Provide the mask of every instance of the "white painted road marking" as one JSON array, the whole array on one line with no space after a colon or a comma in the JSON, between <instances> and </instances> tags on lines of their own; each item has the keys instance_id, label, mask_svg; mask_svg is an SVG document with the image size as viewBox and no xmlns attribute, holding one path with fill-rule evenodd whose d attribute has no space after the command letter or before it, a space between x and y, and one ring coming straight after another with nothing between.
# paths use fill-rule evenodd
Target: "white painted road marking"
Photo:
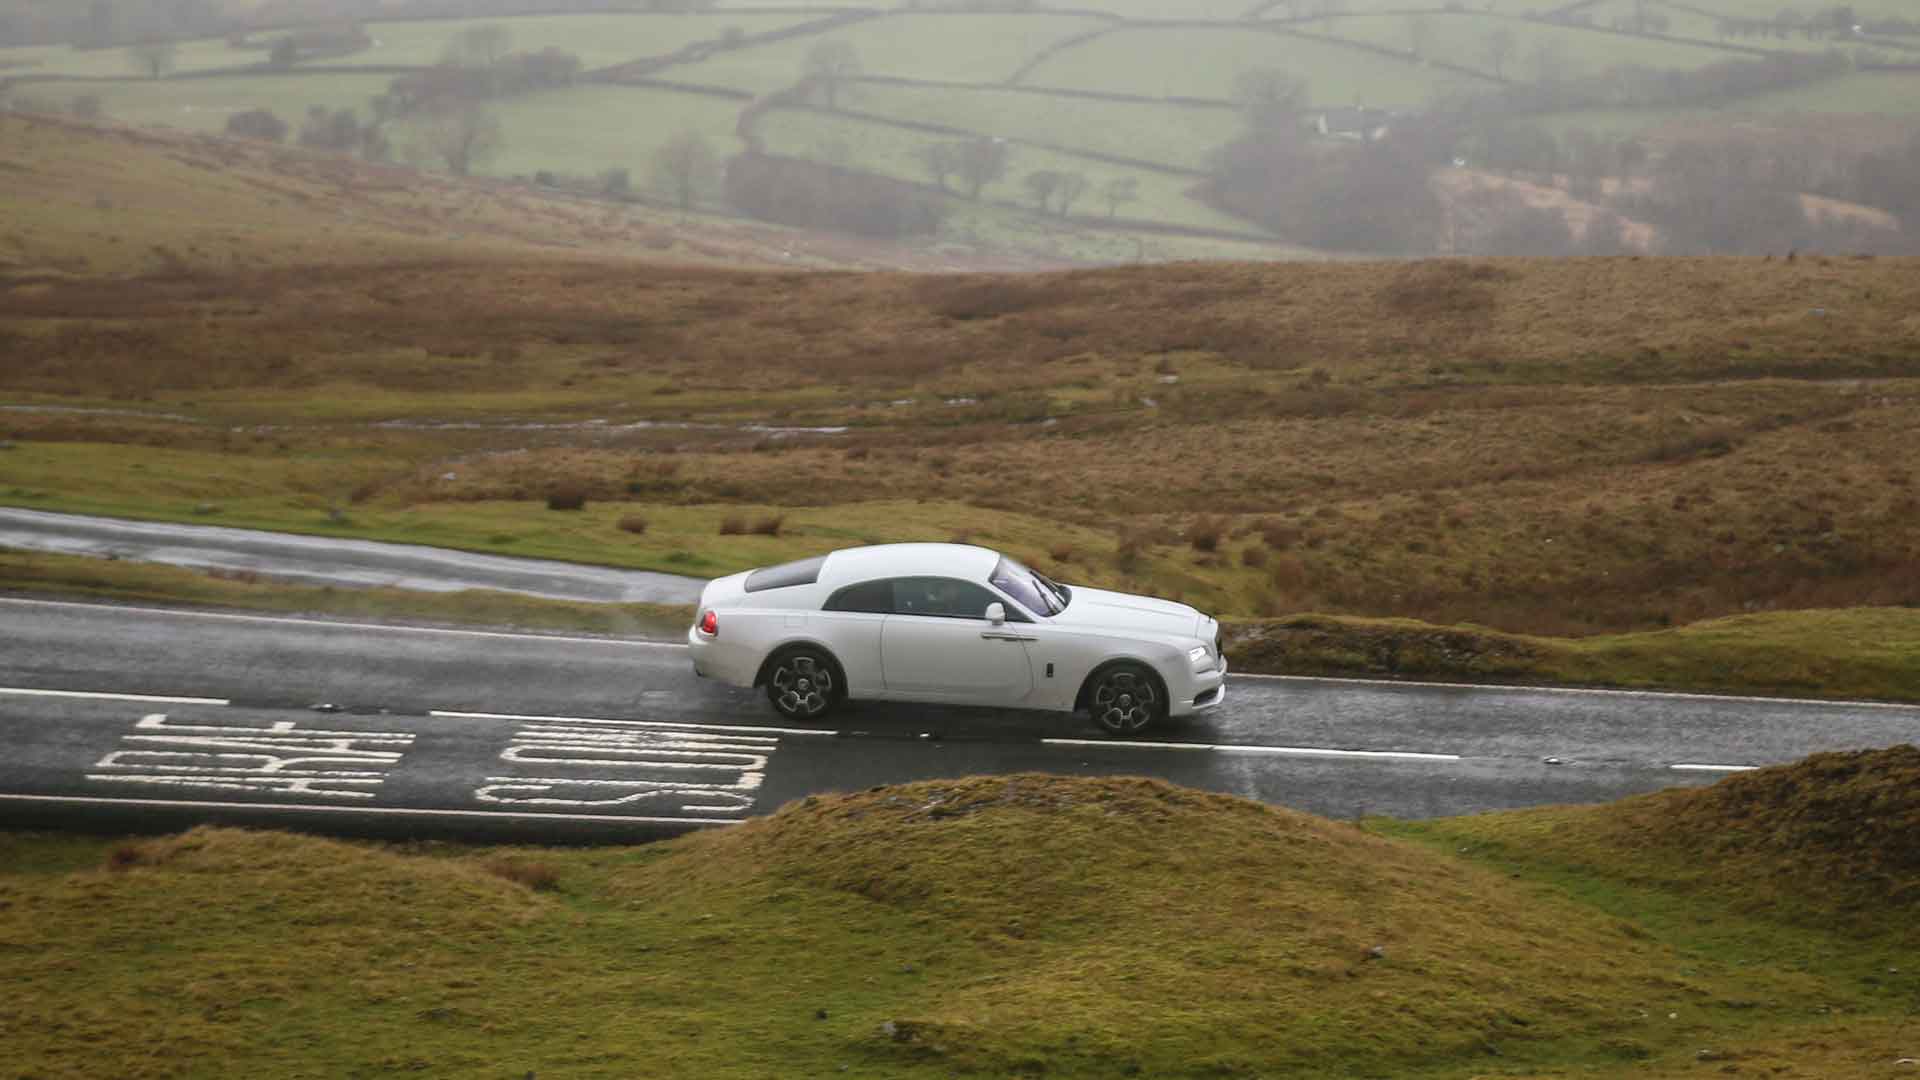
<instances>
[{"instance_id":1,"label":"white painted road marking","mask_svg":"<svg viewBox=\"0 0 1920 1080\"><path fill-rule=\"evenodd\" d=\"M1761 767L1752 765L1698 764L1672 764L1668 769L1680 771L1719 772L1736 772L1753 771Z\"/></svg>"},{"instance_id":2,"label":"white painted road marking","mask_svg":"<svg viewBox=\"0 0 1920 1080\"><path fill-rule=\"evenodd\" d=\"M737 825L737 820L543 812L523 813L499 810L462 810L307 804L241 803L227 802L32 795L0 793L0 801L91 806L143 806L157 808L179 808L257 811L344 813L359 816L373 815L494 819L507 818L530 821L566 820L578 822L681 825Z\"/></svg>"},{"instance_id":3,"label":"white painted road marking","mask_svg":"<svg viewBox=\"0 0 1920 1080\"><path fill-rule=\"evenodd\" d=\"M569 724L591 724L653 729L804 736L833 737L840 735L838 731L817 728L799 729L742 725L706 724L639 720L458 711L432 710L427 714L434 717L464 719L502 720L528 722L547 722Z\"/></svg>"},{"instance_id":4,"label":"white painted road marking","mask_svg":"<svg viewBox=\"0 0 1920 1080\"><path fill-rule=\"evenodd\" d=\"M1071 739L1041 739L1044 745L1125 749L1184 750L1293 756L1368 759L1389 759L1446 762L1459 762L1462 755L1395 751L1371 751L1240 744L1208 744L1194 743L1085 740Z\"/></svg>"},{"instance_id":5,"label":"white painted road marking","mask_svg":"<svg viewBox=\"0 0 1920 1080\"><path fill-rule=\"evenodd\" d=\"M370 799L415 740L413 733L358 732L298 728L296 721L281 721L263 725L171 722L165 713L145 715L121 741L123 748L110 751L92 766L85 778L93 782L208 788L266 794L316 796L325 798Z\"/></svg>"},{"instance_id":6,"label":"white painted road marking","mask_svg":"<svg viewBox=\"0 0 1920 1080\"><path fill-rule=\"evenodd\" d=\"M131 701L149 703L199 705L213 707L222 707L231 704L228 699L159 696L87 691L75 691L0 687L0 694L60 698Z\"/></svg>"},{"instance_id":7,"label":"white painted road marking","mask_svg":"<svg viewBox=\"0 0 1920 1080\"><path fill-rule=\"evenodd\" d=\"M479 802L507 805L567 806L576 808L621 806L642 802L668 804L681 813L743 814L754 805L753 793L760 788L779 739L722 728L704 731L646 726L643 722L575 721L552 719L526 719L499 760L549 776L488 776L473 795ZM549 775L570 769L573 775Z\"/></svg>"}]
</instances>

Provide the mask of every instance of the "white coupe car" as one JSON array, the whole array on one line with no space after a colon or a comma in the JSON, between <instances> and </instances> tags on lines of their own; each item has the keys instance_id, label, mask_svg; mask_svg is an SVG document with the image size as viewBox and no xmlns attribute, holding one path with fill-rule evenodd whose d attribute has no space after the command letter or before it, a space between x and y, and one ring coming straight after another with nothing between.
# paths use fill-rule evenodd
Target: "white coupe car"
<instances>
[{"instance_id":1,"label":"white coupe car","mask_svg":"<svg viewBox=\"0 0 1920 1080\"><path fill-rule=\"evenodd\" d=\"M1135 734L1166 717L1190 715L1222 703L1227 665L1220 653L1217 621L1182 603L1059 584L997 552L976 546L931 543L868 546L720 578L705 586L688 640L696 673L742 687L764 686L775 710L791 721L816 721L848 698L964 704L1072 711L1085 707L1100 726L1115 734Z\"/></svg>"}]
</instances>

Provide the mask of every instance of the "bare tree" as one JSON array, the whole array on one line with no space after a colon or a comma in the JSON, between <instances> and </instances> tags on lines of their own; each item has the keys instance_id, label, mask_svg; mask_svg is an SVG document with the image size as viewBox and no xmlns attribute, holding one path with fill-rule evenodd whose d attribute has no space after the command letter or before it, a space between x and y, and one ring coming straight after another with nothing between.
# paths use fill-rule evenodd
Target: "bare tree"
<instances>
[{"instance_id":1,"label":"bare tree","mask_svg":"<svg viewBox=\"0 0 1920 1080\"><path fill-rule=\"evenodd\" d=\"M1038 170L1028 173L1025 179L1025 185L1029 193L1034 197L1037 209L1044 214L1050 208L1052 197L1059 187L1062 176L1059 172L1052 170Z\"/></svg>"},{"instance_id":2,"label":"bare tree","mask_svg":"<svg viewBox=\"0 0 1920 1080\"><path fill-rule=\"evenodd\" d=\"M1425 59L1432 43L1432 24L1425 15L1417 14L1408 17L1407 30L1410 55L1417 59Z\"/></svg>"},{"instance_id":3,"label":"bare tree","mask_svg":"<svg viewBox=\"0 0 1920 1080\"><path fill-rule=\"evenodd\" d=\"M837 108L839 95L847 82L861 74L862 66L857 52L852 43L841 39L817 42L807 53L805 61L805 74L823 90L828 108Z\"/></svg>"},{"instance_id":4,"label":"bare tree","mask_svg":"<svg viewBox=\"0 0 1920 1080\"><path fill-rule=\"evenodd\" d=\"M928 175L943 192L948 190L948 179L958 171L958 150L952 143L933 143L923 147L920 153L921 161Z\"/></svg>"},{"instance_id":5,"label":"bare tree","mask_svg":"<svg viewBox=\"0 0 1920 1080\"><path fill-rule=\"evenodd\" d=\"M1309 104L1308 86L1304 81L1275 66L1243 70L1232 79L1230 90L1232 100L1246 110L1248 123L1256 129L1267 130L1293 125L1297 114Z\"/></svg>"},{"instance_id":6,"label":"bare tree","mask_svg":"<svg viewBox=\"0 0 1920 1080\"><path fill-rule=\"evenodd\" d=\"M1488 32L1482 43L1483 52L1496 77L1503 78L1506 65L1512 57L1517 45L1516 36L1509 27L1503 25Z\"/></svg>"},{"instance_id":7,"label":"bare tree","mask_svg":"<svg viewBox=\"0 0 1920 1080\"><path fill-rule=\"evenodd\" d=\"M1070 213L1072 205L1088 190L1089 182L1086 176L1077 172L1060 173L1060 180L1056 191L1060 214L1063 218Z\"/></svg>"},{"instance_id":8,"label":"bare tree","mask_svg":"<svg viewBox=\"0 0 1920 1080\"><path fill-rule=\"evenodd\" d=\"M442 62L464 67L488 68L497 64L511 52L512 34L509 28L500 24L482 24L464 29L449 42L442 53Z\"/></svg>"},{"instance_id":9,"label":"bare tree","mask_svg":"<svg viewBox=\"0 0 1920 1080\"><path fill-rule=\"evenodd\" d=\"M173 70L177 60L177 46L171 41L147 40L129 47L127 51L130 60L136 69L154 79L161 78Z\"/></svg>"},{"instance_id":10,"label":"bare tree","mask_svg":"<svg viewBox=\"0 0 1920 1080\"><path fill-rule=\"evenodd\" d=\"M1109 206L1109 218L1117 217L1118 205L1138 201L1138 178L1129 176L1110 179L1103 187L1102 194Z\"/></svg>"},{"instance_id":11,"label":"bare tree","mask_svg":"<svg viewBox=\"0 0 1920 1080\"><path fill-rule=\"evenodd\" d=\"M440 99L418 114L413 122L416 138L411 150L416 157L439 161L452 173L459 176L469 175L473 167L483 164L497 154L502 144L501 127L497 117L490 111L474 103Z\"/></svg>"},{"instance_id":12,"label":"bare tree","mask_svg":"<svg viewBox=\"0 0 1920 1080\"><path fill-rule=\"evenodd\" d=\"M653 152L653 168L656 185L668 191L682 210L691 210L701 192L713 186L718 174L717 156L703 137L692 131L684 131Z\"/></svg>"},{"instance_id":13,"label":"bare tree","mask_svg":"<svg viewBox=\"0 0 1920 1080\"><path fill-rule=\"evenodd\" d=\"M968 198L978 201L985 186L998 180L1004 176L1009 165L1010 148L1003 139L982 136L956 144L957 174L965 185Z\"/></svg>"}]
</instances>

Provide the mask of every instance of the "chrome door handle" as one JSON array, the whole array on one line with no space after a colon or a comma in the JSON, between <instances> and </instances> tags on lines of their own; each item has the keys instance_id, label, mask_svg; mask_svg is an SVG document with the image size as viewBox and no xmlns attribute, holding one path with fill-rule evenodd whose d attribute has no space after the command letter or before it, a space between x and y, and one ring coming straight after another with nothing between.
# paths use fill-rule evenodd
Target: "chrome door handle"
<instances>
[{"instance_id":1,"label":"chrome door handle","mask_svg":"<svg viewBox=\"0 0 1920 1080\"><path fill-rule=\"evenodd\" d=\"M990 632L982 632L980 636L984 639L1018 642L1034 641L1039 640L1035 637L1008 633Z\"/></svg>"}]
</instances>

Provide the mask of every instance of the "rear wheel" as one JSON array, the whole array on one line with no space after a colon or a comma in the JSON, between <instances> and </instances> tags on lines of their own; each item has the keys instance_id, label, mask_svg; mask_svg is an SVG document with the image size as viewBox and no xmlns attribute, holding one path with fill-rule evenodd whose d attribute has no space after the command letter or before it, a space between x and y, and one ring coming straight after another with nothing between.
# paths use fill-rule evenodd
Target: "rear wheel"
<instances>
[{"instance_id":1,"label":"rear wheel","mask_svg":"<svg viewBox=\"0 0 1920 1080\"><path fill-rule=\"evenodd\" d=\"M824 651L810 647L796 647L783 651L771 664L766 681L767 693L775 711L788 720L811 722L820 719L829 713L839 701L843 690L837 668Z\"/></svg>"},{"instance_id":2,"label":"rear wheel","mask_svg":"<svg viewBox=\"0 0 1920 1080\"><path fill-rule=\"evenodd\" d=\"M1100 670L1091 681L1087 696L1089 711L1095 722L1109 733L1121 735L1138 734L1166 716L1166 700L1157 680L1144 666L1134 663L1122 663Z\"/></svg>"}]
</instances>

